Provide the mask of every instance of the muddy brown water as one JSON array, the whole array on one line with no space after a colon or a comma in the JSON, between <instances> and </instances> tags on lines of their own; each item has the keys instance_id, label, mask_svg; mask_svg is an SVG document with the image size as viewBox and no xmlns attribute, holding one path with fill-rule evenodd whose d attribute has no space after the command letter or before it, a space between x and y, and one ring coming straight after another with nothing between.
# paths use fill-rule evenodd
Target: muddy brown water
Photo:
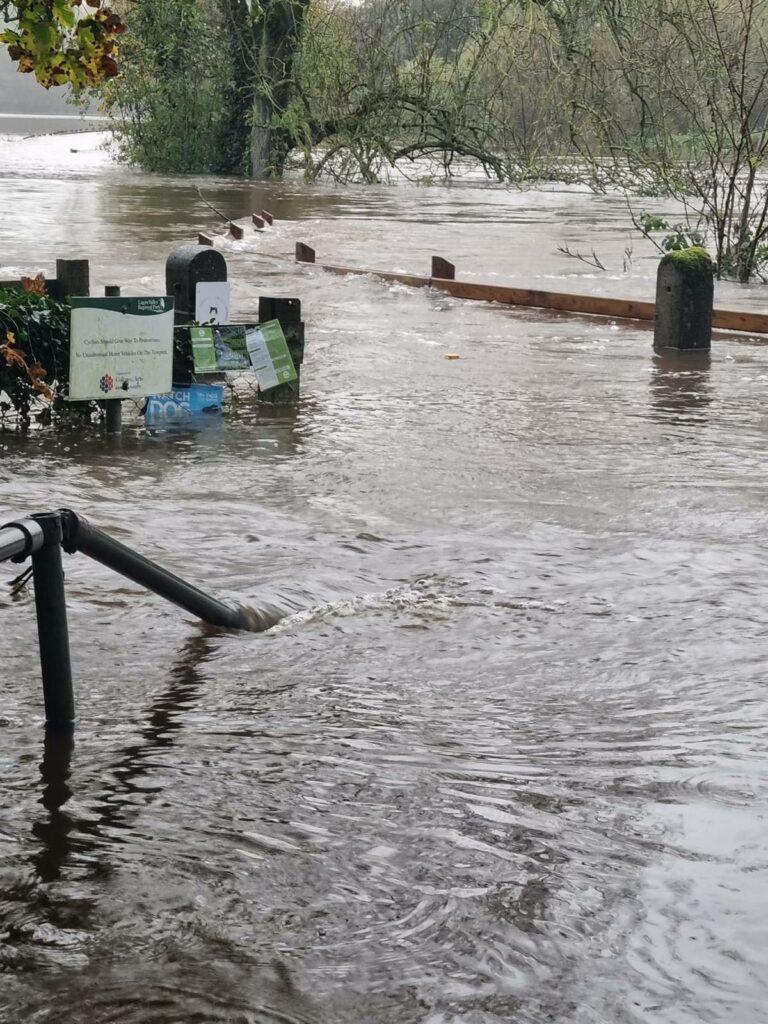
<instances>
[{"instance_id":1,"label":"muddy brown water","mask_svg":"<svg viewBox=\"0 0 768 1024\"><path fill-rule=\"evenodd\" d=\"M244 402L217 428L149 436L133 421L119 442L68 433L0 434L0 508L4 518L66 504L140 550L226 598L279 605L289 617L267 635L219 635L82 557L67 559L67 578L79 717L75 745L44 741L32 594L0 595L3 700L0 709L0 1021L14 1022L335 1024L752 1023L767 1021L766 687L768 564L765 547L768 350L746 339L717 338L711 358L683 364L653 358L646 328L461 302L368 279L337 279L279 261L302 238L332 261L425 272L432 251L455 258L464 277L652 298L654 255L637 243L625 271L628 219L621 200L560 191L514 193L465 183L452 188L333 188L160 178L114 166L87 138L6 142L0 146L0 275L84 254L93 260L94 288L113 283L149 295L161 287L166 253L213 222L194 185L231 216L268 206L279 219L263 238L226 244L239 318L254 314L259 293L301 296L309 332L302 401L295 413L268 414ZM597 251L609 269L603 274L556 254L559 243ZM721 301L759 310L764 291L721 288Z\"/></svg>"}]
</instances>

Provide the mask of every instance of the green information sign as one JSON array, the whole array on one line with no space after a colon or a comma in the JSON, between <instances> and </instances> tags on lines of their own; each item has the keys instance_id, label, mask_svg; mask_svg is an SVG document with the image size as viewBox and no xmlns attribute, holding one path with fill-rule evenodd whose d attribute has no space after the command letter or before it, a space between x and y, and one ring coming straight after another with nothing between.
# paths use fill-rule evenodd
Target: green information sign
<instances>
[{"instance_id":1,"label":"green information sign","mask_svg":"<svg viewBox=\"0 0 768 1024\"><path fill-rule=\"evenodd\" d=\"M214 373L218 371L212 328L206 327L191 327L190 333L193 355L194 368L196 373Z\"/></svg>"},{"instance_id":2,"label":"green information sign","mask_svg":"<svg viewBox=\"0 0 768 1024\"><path fill-rule=\"evenodd\" d=\"M201 375L231 370L254 369L260 390L265 391L286 383L297 380L298 376L280 322L276 320L258 325L215 325L189 328L192 348L194 372Z\"/></svg>"},{"instance_id":3,"label":"green information sign","mask_svg":"<svg viewBox=\"0 0 768 1024\"><path fill-rule=\"evenodd\" d=\"M247 325L214 325L202 327L190 327L190 337L192 345L194 369L195 373L202 374L247 369L251 366L246 345L246 335Z\"/></svg>"},{"instance_id":4,"label":"green information sign","mask_svg":"<svg viewBox=\"0 0 768 1024\"><path fill-rule=\"evenodd\" d=\"M298 377L280 322L275 320L249 329L246 333L246 343L252 366L256 374L260 390L265 391L282 384L297 380Z\"/></svg>"}]
</instances>

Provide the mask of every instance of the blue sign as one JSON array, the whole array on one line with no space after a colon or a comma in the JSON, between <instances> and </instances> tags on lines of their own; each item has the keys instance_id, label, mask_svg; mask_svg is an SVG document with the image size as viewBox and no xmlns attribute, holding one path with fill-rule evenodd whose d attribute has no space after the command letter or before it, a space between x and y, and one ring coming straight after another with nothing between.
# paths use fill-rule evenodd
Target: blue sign
<instances>
[{"instance_id":1,"label":"blue sign","mask_svg":"<svg viewBox=\"0 0 768 1024\"><path fill-rule=\"evenodd\" d=\"M174 386L169 395L152 396L148 398L145 413L146 424L156 425L161 423L182 422L201 416L210 415L214 416L221 413L223 404L223 387L219 385L208 385L195 384L187 386Z\"/></svg>"}]
</instances>

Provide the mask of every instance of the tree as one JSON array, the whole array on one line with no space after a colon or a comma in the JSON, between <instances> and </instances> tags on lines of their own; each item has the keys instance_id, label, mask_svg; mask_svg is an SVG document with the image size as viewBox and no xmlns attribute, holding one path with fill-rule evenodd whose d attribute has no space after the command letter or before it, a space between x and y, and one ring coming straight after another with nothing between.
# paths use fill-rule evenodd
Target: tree
<instances>
[{"instance_id":1,"label":"tree","mask_svg":"<svg viewBox=\"0 0 768 1024\"><path fill-rule=\"evenodd\" d=\"M235 59L236 75L234 86L238 110L247 110L247 120L250 124L250 171L253 178L280 177L295 139L288 115L294 87L294 63L310 0L222 0L222 8Z\"/></svg>"},{"instance_id":2,"label":"tree","mask_svg":"<svg viewBox=\"0 0 768 1024\"><path fill-rule=\"evenodd\" d=\"M698 233L712 245L719 275L732 276L744 283L768 265L768 182L764 174L768 159L768 0L580 0L592 5L593 17L580 22L588 27L571 38L579 59L569 62L567 73L571 94L580 97L579 130L572 136L589 180L596 188L621 188L629 197L648 194L674 198L684 207L686 223L673 234L672 244L684 244ZM650 218L644 224L665 230L663 222Z\"/></svg>"},{"instance_id":3,"label":"tree","mask_svg":"<svg viewBox=\"0 0 768 1024\"><path fill-rule=\"evenodd\" d=\"M295 141L288 113L295 85L294 62L310 0L174 0L137 0L130 18L130 32L121 60L121 74L106 91L107 104L118 113L117 131L125 155L152 169L245 172L257 178L279 177Z\"/></svg>"},{"instance_id":4,"label":"tree","mask_svg":"<svg viewBox=\"0 0 768 1024\"><path fill-rule=\"evenodd\" d=\"M101 89L102 98L114 115L113 130L121 158L156 172L247 174L248 109L241 109L239 89L235 86L237 67L230 42L224 33L218 0L163 0L159 3L144 0L133 9L121 56L121 75Z\"/></svg>"},{"instance_id":5,"label":"tree","mask_svg":"<svg viewBox=\"0 0 768 1024\"><path fill-rule=\"evenodd\" d=\"M9 54L21 73L33 73L43 88L70 84L77 92L89 86L97 86L117 73L118 37L126 30L123 21L116 13L96 0L89 3L79 0L0 0L0 16L5 22L0 41L7 46Z\"/></svg>"}]
</instances>

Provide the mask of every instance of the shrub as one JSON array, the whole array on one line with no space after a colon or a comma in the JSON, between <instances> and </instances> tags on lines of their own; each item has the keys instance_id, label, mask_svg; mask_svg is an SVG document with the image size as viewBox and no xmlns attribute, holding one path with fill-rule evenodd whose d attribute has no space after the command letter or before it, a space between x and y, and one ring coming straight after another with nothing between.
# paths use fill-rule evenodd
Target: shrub
<instances>
[{"instance_id":1,"label":"shrub","mask_svg":"<svg viewBox=\"0 0 768 1024\"><path fill-rule=\"evenodd\" d=\"M58 301L45 294L44 281L40 277L34 280L24 279L22 287L0 290L0 412L5 413L14 412L22 424L29 424L34 410L42 422L49 421L55 415L88 419L97 406L91 402L69 404L64 401L69 379L70 306L66 303Z\"/></svg>"}]
</instances>

